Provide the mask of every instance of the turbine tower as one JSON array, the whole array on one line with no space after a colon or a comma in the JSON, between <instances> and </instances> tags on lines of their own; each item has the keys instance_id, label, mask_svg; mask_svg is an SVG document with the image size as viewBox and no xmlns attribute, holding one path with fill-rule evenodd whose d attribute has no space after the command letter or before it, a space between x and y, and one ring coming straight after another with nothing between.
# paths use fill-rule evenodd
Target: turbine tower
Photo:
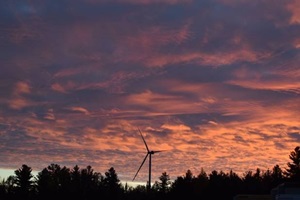
<instances>
[{"instance_id":1,"label":"turbine tower","mask_svg":"<svg viewBox=\"0 0 300 200\"><path fill-rule=\"evenodd\" d=\"M145 145L147 152L147 153L144 159L135 175L132 181L134 181L134 180L142 167L148 156L149 156L149 178L147 186L148 191L150 191L151 187L151 156L155 153L162 152L160 151L154 151L152 150L150 151L146 142L143 136L141 131L140 130L139 128L138 130L139 132Z\"/></svg>"}]
</instances>

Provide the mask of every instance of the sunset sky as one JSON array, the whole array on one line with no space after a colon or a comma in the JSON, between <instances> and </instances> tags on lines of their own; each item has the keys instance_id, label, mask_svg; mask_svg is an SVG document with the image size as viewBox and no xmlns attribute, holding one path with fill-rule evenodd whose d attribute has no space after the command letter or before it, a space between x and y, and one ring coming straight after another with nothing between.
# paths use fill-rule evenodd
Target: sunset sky
<instances>
[{"instance_id":1,"label":"sunset sky","mask_svg":"<svg viewBox=\"0 0 300 200\"><path fill-rule=\"evenodd\" d=\"M272 169L277 163L283 170L289 160L289 155L300 142L300 1L296 0L82 0L12 0L0 2L0 173L0 177L4 177L4 170L15 170L26 164L38 172L52 163L72 168L77 164L81 169L89 165L96 171L103 174L113 166L122 182L132 180L146 154L146 150L137 128L142 132L150 150L165 150L152 156L152 179L153 183L164 172L169 173L171 180L181 176L189 169L197 176L202 168L209 174L212 170L234 171L239 174L258 168L263 170ZM148 160L134 181L146 184L148 173Z\"/></svg>"}]
</instances>

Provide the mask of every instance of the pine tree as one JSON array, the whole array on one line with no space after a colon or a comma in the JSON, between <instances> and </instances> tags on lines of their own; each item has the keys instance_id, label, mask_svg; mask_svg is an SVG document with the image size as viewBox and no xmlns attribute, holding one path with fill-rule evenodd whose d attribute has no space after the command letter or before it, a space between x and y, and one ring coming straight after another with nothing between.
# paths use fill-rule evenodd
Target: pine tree
<instances>
[{"instance_id":1,"label":"pine tree","mask_svg":"<svg viewBox=\"0 0 300 200\"><path fill-rule=\"evenodd\" d=\"M18 195L22 197L22 199L29 199L29 195L33 188L33 181L31 180L33 177L32 173L32 169L28 166L24 164L23 163L22 167L17 170L15 170L16 179L17 191Z\"/></svg>"},{"instance_id":2,"label":"pine tree","mask_svg":"<svg viewBox=\"0 0 300 200\"><path fill-rule=\"evenodd\" d=\"M291 181L300 181L300 146L296 146L298 147L295 147L294 151L291 152L289 156L289 158L293 161L287 163L288 168L286 169L285 174Z\"/></svg>"}]
</instances>

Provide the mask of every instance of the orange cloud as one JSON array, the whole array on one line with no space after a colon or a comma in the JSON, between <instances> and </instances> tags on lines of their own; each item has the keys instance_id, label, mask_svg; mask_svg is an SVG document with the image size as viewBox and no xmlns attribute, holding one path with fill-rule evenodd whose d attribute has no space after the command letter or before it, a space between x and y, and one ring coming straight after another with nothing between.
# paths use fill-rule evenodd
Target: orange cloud
<instances>
[{"instance_id":1,"label":"orange cloud","mask_svg":"<svg viewBox=\"0 0 300 200\"><path fill-rule=\"evenodd\" d=\"M242 49L240 49L234 52L220 52L212 54L210 54L203 52L193 52L186 54L186 53L175 55L168 55L160 54L149 58L145 63L147 66L152 67L162 67L166 65L173 64L190 63L188 62L195 63L201 65L207 65L215 67L219 67L219 66L232 64L236 62L243 61L254 62L258 60L261 56L257 51L257 53L250 50Z\"/></svg>"},{"instance_id":2,"label":"orange cloud","mask_svg":"<svg viewBox=\"0 0 300 200\"><path fill-rule=\"evenodd\" d=\"M58 92L64 93L68 93L70 91L78 89L78 84L72 81L68 81L67 83L54 83L51 85L51 89Z\"/></svg>"},{"instance_id":3,"label":"orange cloud","mask_svg":"<svg viewBox=\"0 0 300 200\"><path fill-rule=\"evenodd\" d=\"M86 115L90 115L90 113L86 108L80 107L71 107L69 108L72 112L73 111L85 114Z\"/></svg>"},{"instance_id":4,"label":"orange cloud","mask_svg":"<svg viewBox=\"0 0 300 200\"><path fill-rule=\"evenodd\" d=\"M24 98L20 98L16 97L12 99L9 102L10 109L11 108L17 110L19 110L23 108L31 105L31 103L25 99Z\"/></svg>"},{"instance_id":5,"label":"orange cloud","mask_svg":"<svg viewBox=\"0 0 300 200\"><path fill-rule=\"evenodd\" d=\"M53 109L49 109L45 116L44 115L44 119L51 120L55 120L56 119L54 114Z\"/></svg>"},{"instance_id":6,"label":"orange cloud","mask_svg":"<svg viewBox=\"0 0 300 200\"><path fill-rule=\"evenodd\" d=\"M300 47L300 38L297 38L294 40L294 44L295 48L299 49Z\"/></svg>"},{"instance_id":7,"label":"orange cloud","mask_svg":"<svg viewBox=\"0 0 300 200\"><path fill-rule=\"evenodd\" d=\"M51 89L58 92L65 93L66 93L66 91L64 87L57 83L55 83L51 85Z\"/></svg>"},{"instance_id":8,"label":"orange cloud","mask_svg":"<svg viewBox=\"0 0 300 200\"><path fill-rule=\"evenodd\" d=\"M125 101L127 105L143 106L147 111L142 114L151 116L158 115L180 114L184 113L186 114L189 113L195 113L204 112L206 109L199 103L192 100L188 100L188 99L182 96L168 95L155 93L149 90L139 94L133 94L128 96Z\"/></svg>"},{"instance_id":9,"label":"orange cloud","mask_svg":"<svg viewBox=\"0 0 300 200\"><path fill-rule=\"evenodd\" d=\"M299 113L297 106L293 102L285 101L284 106L276 104L270 104L267 106L257 101L251 101L249 98L247 101L235 100L234 97L220 100L219 99L218 91L214 91L211 87L206 88L204 84L187 85L185 83L172 84L172 90L177 92L181 91L194 93L204 94L207 88L208 94L213 101L203 101L208 104L214 103L215 107L211 112L217 111L225 116L241 116L242 118L237 117L236 121L227 122L207 120L207 122L198 126L198 129L192 129L183 122L179 121L175 124L163 124L161 128L170 130L173 134L169 134L167 140L169 145L161 145L173 149L175 149L183 153L176 159L184 159L188 167L188 162L192 167L198 164L208 169L219 169L222 165L222 170L233 169L241 174L247 169L251 170L259 167L263 169L272 167L272 164L278 164L283 166L288 160L288 155L291 148L297 144L296 140L293 141L288 134L288 129L296 124ZM150 91L148 91L140 95L135 96L129 99L135 104L142 105L155 104L156 99L160 99L164 106L174 103L169 101L172 97L161 96ZM177 102L178 107L172 107L172 113L179 113L180 107L180 103ZM183 154L188 152L192 152L193 158ZM277 127L278 124L285 124L285 129ZM264 159L266 154L271 155L269 160ZM150 106L154 111L157 106ZM257 162L254 165L253 156ZM284 142L284 147L279 145ZM236 166L231 164L238 162ZM193 107L194 111L200 112ZM157 145L152 143L153 147ZM208 88L213 92L209 92ZM171 110L167 113L171 114Z\"/></svg>"},{"instance_id":10,"label":"orange cloud","mask_svg":"<svg viewBox=\"0 0 300 200\"><path fill-rule=\"evenodd\" d=\"M290 19L290 23L293 24L299 24L300 22L300 2L298 0L294 0L290 2L287 6L287 8L291 13L292 14Z\"/></svg>"},{"instance_id":11,"label":"orange cloud","mask_svg":"<svg viewBox=\"0 0 300 200\"><path fill-rule=\"evenodd\" d=\"M238 85L239 86L247 88L263 90L271 90L287 92L294 92L292 93L300 94L300 83L297 81L300 77L300 72L298 68L299 67L288 66L288 67L284 65L282 68L276 68L273 70L267 72L271 75L275 75L279 77L281 77L274 80L268 80L264 79L265 74L257 72L244 68L239 69L234 72L236 79L234 80L227 81L228 84ZM289 64L292 65L294 64Z\"/></svg>"},{"instance_id":12,"label":"orange cloud","mask_svg":"<svg viewBox=\"0 0 300 200\"><path fill-rule=\"evenodd\" d=\"M14 93L16 95L26 94L30 93L31 89L30 90L30 85L26 82L18 82L15 84Z\"/></svg>"},{"instance_id":13,"label":"orange cloud","mask_svg":"<svg viewBox=\"0 0 300 200\"><path fill-rule=\"evenodd\" d=\"M28 106L32 105L32 102L23 95L25 95L31 93L31 89L30 85L26 82L20 82L22 81L15 83L15 86L13 90L13 93L10 100L8 100L8 105L9 103L10 108L17 110L21 109Z\"/></svg>"},{"instance_id":14,"label":"orange cloud","mask_svg":"<svg viewBox=\"0 0 300 200\"><path fill-rule=\"evenodd\" d=\"M231 80L233 81L228 81L229 84L237 85L242 87L255 89L266 90L284 91L288 92L292 92L298 94L300 94L300 83L289 81L288 80L279 82L277 81L262 81L238 80Z\"/></svg>"}]
</instances>

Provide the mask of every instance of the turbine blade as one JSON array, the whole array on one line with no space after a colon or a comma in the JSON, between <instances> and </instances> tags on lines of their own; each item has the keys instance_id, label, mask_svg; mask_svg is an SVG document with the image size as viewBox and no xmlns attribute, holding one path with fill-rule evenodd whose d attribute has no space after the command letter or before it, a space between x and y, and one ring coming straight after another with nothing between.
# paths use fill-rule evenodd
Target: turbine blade
<instances>
[{"instance_id":1,"label":"turbine blade","mask_svg":"<svg viewBox=\"0 0 300 200\"><path fill-rule=\"evenodd\" d=\"M135 179L140 170L144 163L147 158L147 156L150 154L147 153L144 159L139 168L134 177L132 181Z\"/></svg>"},{"instance_id":2,"label":"turbine blade","mask_svg":"<svg viewBox=\"0 0 300 200\"><path fill-rule=\"evenodd\" d=\"M149 152L149 149L145 140L143 136L141 131L139 130L141 129L138 129L141 136L145 145L148 152Z\"/></svg>"},{"instance_id":3,"label":"turbine blade","mask_svg":"<svg viewBox=\"0 0 300 200\"><path fill-rule=\"evenodd\" d=\"M158 151L153 151L153 153L158 153L164 151L162 150Z\"/></svg>"}]
</instances>

